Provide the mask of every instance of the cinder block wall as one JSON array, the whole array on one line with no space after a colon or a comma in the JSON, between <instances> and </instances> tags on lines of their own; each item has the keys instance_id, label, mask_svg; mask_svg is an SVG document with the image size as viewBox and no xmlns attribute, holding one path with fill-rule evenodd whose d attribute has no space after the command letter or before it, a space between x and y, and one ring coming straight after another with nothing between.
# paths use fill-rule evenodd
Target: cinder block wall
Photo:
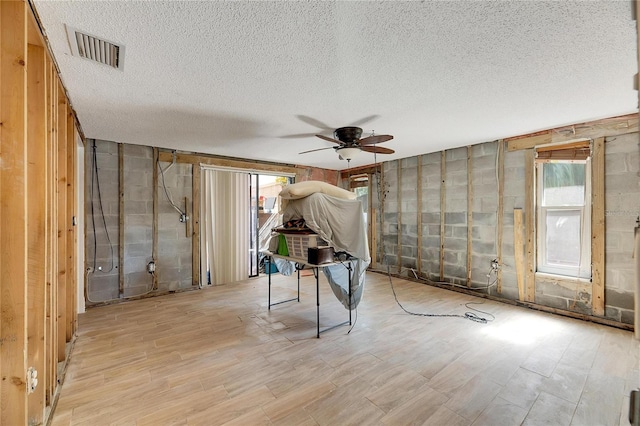
<instances>
[{"instance_id":1,"label":"cinder block wall","mask_svg":"<svg viewBox=\"0 0 640 426\"><path fill-rule=\"evenodd\" d=\"M85 245L86 249L86 266L95 271L87 275L87 297L90 304L117 300L149 293L153 287L153 277L147 270L147 264L153 260L153 198L155 189L158 199L158 257L155 262L159 293L192 287L192 250L191 237L186 236L185 224L180 222L180 214L170 205L159 177L157 189L153 187L153 148L123 143L124 213L122 218L124 225L124 264L119 266L119 166L118 143L108 141L96 140L96 152L101 200L108 232L108 239L103 224L95 170L93 172L93 191L91 186L93 157L92 140L85 151L86 175L85 219L87 226ZM170 163L161 163L162 168L166 169L165 182L168 191L177 205L184 211L184 198L192 199L192 172L190 164L175 164L167 169ZM122 266L124 275L122 296L119 289L119 270ZM94 270L94 239L96 244L96 261Z\"/></svg>"},{"instance_id":2,"label":"cinder block wall","mask_svg":"<svg viewBox=\"0 0 640 426\"><path fill-rule=\"evenodd\" d=\"M606 316L621 322L633 324L634 297L635 289L634 261L631 257L633 251L635 222L640 213L640 144L637 133L607 138L605 145L605 213L606 262L605 278L606 282L605 295Z\"/></svg>"},{"instance_id":3,"label":"cinder block wall","mask_svg":"<svg viewBox=\"0 0 640 426\"><path fill-rule=\"evenodd\" d=\"M497 160L498 142L489 142L472 146L447 150L444 155L446 171L441 183L441 152L384 163L384 183L388 192L384 204L384 214L377 238L383 241L383 253L378 253L381 270L389 264L391 272L413 277L412 269L417 269L417 251L421 250L421 275L433 281L440 281L440 198L441 184L445 189L445 216L443 266L445 283L466 284L467 275L468 203L467 155L471 155L471 284L475 287L486 286L491 260L497 257L497 228L498 202ZM640 167L638 133L606 138L605 148L606 170L605 194L606 198L606 267L605 288L606 318L623 323L633 323L634 293L633 232L636 218L640 213ZM499 295L495 287L488 291L493 295L512 300L518 299L515 263L513 209L518 208L525 210L525 188L529 183L525 182L525 151L504 151L504 183L502 221L502 289ZM590 282L538 275L536 279L535 303L553 308L587 314L592 314L592 291ZM422 237L419 245L417 235L417 217L419 213L422 221ZM421 206L417 208L418 192L417 180L421 179ZM398 230L401 234L401 263L398 265ZM416 175L418 160L422 165L421 176ZM403 168L398 182L398 167ZM397 191L402 191L399 205Z\"/></svg>"},{"instance_id":4,"label":"cinder block wall","mask_svg":"<svg viewBox=\"0 0 640 426\"><path fill-rule=\"evenodd\" d=\"M147 265L152 259L152 252L153 194L153 152L151 147L131 145L123 145L124 162L124 259L124 296L127 297L141 294L149 290L153 284L153 278L147 271Z\"/></svg>"},{"instance_id":5,"label":"cinder block wall","mask_svg":"<svg viewBox=\"0 0 640 426\"><path fill-rule=\"evenodd\" d=\"M85 197L85 222L86 226L85 249L85 267L95 271L87 276L87 288L88 302L101 302L107 300L119 299L119 259L118 255L119 235L119 211L118 184L119 180L118 163L118 147L116 143L100 141L96 141L96 147L95 162L98 166L99 188L95 173L93 169L94 160L92 143L89 143L85 151L86 190Z\"/></svg>"},{"instance_id":6,"label":"cinder block wall","mask_svg":"<svg viewBox=\"0 0 640 426\"><path fill-rule=\"evenodd\" d=\"M170 203L164 191L160 175L158 181L158 256L157 271L159 279L158 290L176 290L192 287L192 243L191 232L187 237L187 228L191 230L191 224L180 223L180 214ZM185 212L185 196L191 206L192 194L192 165L177 163L167 169L171 163L159 162L164 171L164 181L168 192L172 200L181 210Z\"/></svg>"},{"instance_id":7,"label":"cinder block wall","mask_svg":"<svg viewBox=\"0 0 640 426\"><path fill-rule=\"evenodd\" d=\"M467 244L467 147L447 150L445 154L446 167L445 174L445 210L444 245L444 281L459 284L466 284Z\"/></svg>"}]
</instances>

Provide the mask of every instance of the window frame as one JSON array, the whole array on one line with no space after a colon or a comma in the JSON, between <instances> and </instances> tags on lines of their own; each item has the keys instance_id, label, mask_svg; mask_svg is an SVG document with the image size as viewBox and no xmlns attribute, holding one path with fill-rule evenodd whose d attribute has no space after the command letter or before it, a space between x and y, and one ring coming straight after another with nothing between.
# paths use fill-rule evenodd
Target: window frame
<instances>
[{"instance_id":1,"label":"window frame","mask_svg":"<svg viewBox=\"0 0 640 426\"><path fill-rule=\"evenodd\" d=\"M535 165L536 179L535 197L536 213L536 231L537 259L536 270L541 273L581 279L592 279L591 244L591 213L592 193L591 170L591 158L589 157L585 160L556 160L536 161ZM547 212L552 211L579 211L581 218L581 237L580 262L578 267L551 265L546 262L546 224ZM585 187L584 202L582 206L543 206L543 170L544 164L549 162L558 163L574 163L585 164Z\"/></svg>"}]
</instances>

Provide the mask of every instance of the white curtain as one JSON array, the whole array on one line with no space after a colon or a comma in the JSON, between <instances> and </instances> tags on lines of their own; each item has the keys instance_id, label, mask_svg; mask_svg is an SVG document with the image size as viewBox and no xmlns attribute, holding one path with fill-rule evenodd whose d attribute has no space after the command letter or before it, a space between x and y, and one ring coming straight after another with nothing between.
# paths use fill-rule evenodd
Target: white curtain
<instances>
[{"instance_id":1,"label":"white curtain","mask_svg":"<svg viewBox=\"0 0 640 426\"><path fill-rule=\"evenodd\" d=\"M201 285L207 285L209 279L212 285L218 285L243 280L249 276L250 208L249 174L203 168L202 172L201 221Z\"/></svg>"}]
</instances>

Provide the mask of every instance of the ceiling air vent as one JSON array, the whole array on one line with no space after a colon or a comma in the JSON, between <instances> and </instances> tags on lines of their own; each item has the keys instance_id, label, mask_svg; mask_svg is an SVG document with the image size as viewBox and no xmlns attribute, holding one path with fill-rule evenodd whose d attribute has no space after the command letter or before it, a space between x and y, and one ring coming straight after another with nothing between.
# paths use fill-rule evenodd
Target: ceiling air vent
<instances>
[{"instance_id":1,"label":"ceiling air vent","mask_svg":"<svg viewBox=\"0 0 640 426\"><path fill-rule=\"evenodd\" d=\"M67 26L67 35L73 56L78 56L87 59L121 70L123 69L124 51L124 46L108 41Z\"/></svg>"}]
</instances>

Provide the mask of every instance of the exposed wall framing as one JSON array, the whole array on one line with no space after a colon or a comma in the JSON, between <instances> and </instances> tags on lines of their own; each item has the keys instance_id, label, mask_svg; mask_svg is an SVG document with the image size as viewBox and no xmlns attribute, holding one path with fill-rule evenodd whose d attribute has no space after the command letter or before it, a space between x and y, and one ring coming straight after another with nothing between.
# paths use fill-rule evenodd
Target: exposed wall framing
<instances>
[{"instance_id":1,"label":"exposed wall framing","mask_svg":"<svg viewBox=\"0 0 640 426\"><path fill-rule=\"evenodd\" d=\"M418 155L417 168L417 185L416 189L417 207L416 211L417 219L417 239L418 245L416 263L418 276L422 276L422 240L423 236L422 221L422 165L423 157Z\"/></svg>"},{"instance_id":2,"label":"exposed wall framing","mask_svg":"<svg viewBox=\"0 0 640 426\"><path fill-rule=\"evenodd\" d=\"M592 175L592 202L591 235L592 239L591 244L592 268L592 304L593 314L599 316L604 316L605 312L605 155L604 138L601 137L594 140L593 144L591 165Z\"/></svg>"},{"instance_id":3,"label":"exposed wall framing","mask_svg":"<svg viewBox=\"0 0 640 426\"><path fill-rule=\"evenodd\" d=\"M402 190L401 186L402 180L402 160L397 160L397 227L397 273L402 274L402 207Z\"/></svg>"},{"instance_id":4,"label":"exposed wall framing","mask_svg":"<svg viewBox=\"0 0 640 426\"><path fill-rule=\"evenodd\" d=\"M441 151L441 171L440 202L440 257L439 280L444 281L444 258L445 234L446 190L446 151Z\"/></svg>"},{"instance_id":5,"label":"exposed wall framing","mask_svg":"<svg viewBox=\"0 0 640 426\"><path fill-rule=\"evenodd\" d=\"M192 170L193 209L191 222L192 226L192 246L193 260L192 271L193 285L195 286L200 284L200 256L196 255L200 252L200 196L201 190L200 186L201 176L201 170L199 166L193 165Z\"/></svg>"},{"instance_id":6,"label":"exposed wall framing","mask_svg":"<svg viewBox=\"0 0 640 426\"><path fill-rule=\"evenodd\" d=\"M542 145L561 143L579 139L594 139L609 136L613 136L631 133L638 132L638 114L631 114L622 116L556 128L530 134L505 139L508 146L508 151L512 151L524 149L530 149Z\"/></svg>"},{"instance_id":7,"label":"exposed wall framing","mask_svg":"<svg viewBox=\"0 0 640 426\"><path fill-rule=\"evenodd\" d=\"M530 302L535 302L535 232L534 191L535 187L534 183L535 177L534 169L535 153L535 149L530 149L525 152L525 180L526 184L525 189L525 260L526 264L525 273L525 301Z\"/></svg>"},{"instance_id":8,"label":"exposed wall framing","mask_svg":"<svg viewBox=\"0 0 640 426\"><path fill-rule=\"evenodd\" d=\"M467 146L467 244L466 269L467 267L466 283L467 287L471 287L472 257L473 252L472 239L473 215L473 180L472 176L473 166L473 146Z\"/></svg>"},{"instance_id":9,"label":"exposed wall framing","mask_svg":"<svg viewBox=\"0 0 640 426\"><path fill-rule=\"evenodd\" d=\"M14 425L45 424L59 389L58 370L63 371L67 348L76 333L76 313L75 270L77 238L73 222L77 206L75 195L75 161L76 128L73 113L28 4L24 1L2 1L0 5L0 147L3 167L0 171L0 324L0 424ZM28 367L37 370L38 385L31 391L28 387Z\"/></svg>"},{"instance_id":10,"label":"exposed wall framing","mask_svg":"<svg viewBox=\"0 0 640 426\"><path fill-rule=\"evenodd\" d=\"M498 140L498 155L497 173L498 181L498 203L496 223L497 229L497 258L499 267L497 273L497 292L502 294L503 266L503 258L502 251L503 253L504 215L504 144L503 140Z\"/></svg>"}]
</instances>

